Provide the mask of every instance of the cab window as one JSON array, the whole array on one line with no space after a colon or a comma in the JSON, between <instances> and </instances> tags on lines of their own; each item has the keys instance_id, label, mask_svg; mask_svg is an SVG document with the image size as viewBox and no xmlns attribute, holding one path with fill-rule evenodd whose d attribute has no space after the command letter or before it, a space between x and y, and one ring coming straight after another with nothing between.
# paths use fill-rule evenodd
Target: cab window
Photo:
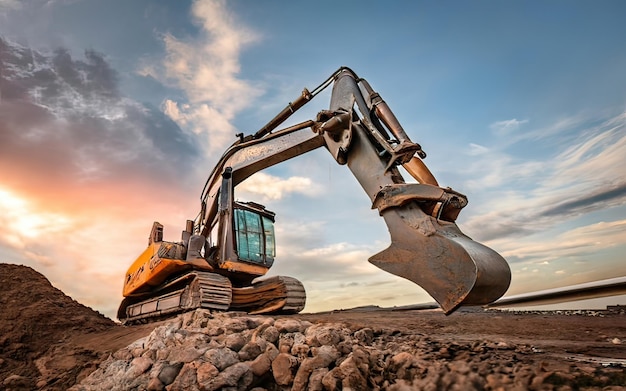
<instances>
[{"instance_id":1,"label":"cab window","mask_svg":"<svg viewBox=\"0 0 626 391\"><path fill-rule=\"evenodd\" d=\"M243 209L235 209L235 229L237 244L237 251L239 259L264 264L268 262L272 263L275 255L274 232L273 224L269 218L263 217L256 213Z\"/></svg>"}]
</instances>

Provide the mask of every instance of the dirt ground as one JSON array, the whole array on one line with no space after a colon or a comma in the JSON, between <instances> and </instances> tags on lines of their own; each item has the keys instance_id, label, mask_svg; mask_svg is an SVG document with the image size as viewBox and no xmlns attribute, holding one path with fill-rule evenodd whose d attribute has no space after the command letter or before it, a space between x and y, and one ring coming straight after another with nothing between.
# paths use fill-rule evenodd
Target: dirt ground
<instances>
[{"instance_id":1,"label":"dirt ground","mask_svg":"<svg viewBox=\"0 0 626 391\"><path fill-rule=\"evenodd\" d=\"M616 312L582 311L522 312L486 310L479 308L465 308L447 316L440 310L347 312L340 311L327 314L299 315L315 323L321 321L341 322L360 327L392 328L403 334L419 334L429 336L432 340L465 343L475 341L490 341L502 344L512 344L529 346L539 353L537 357L547 360L560 360L566 357L576 357L576 359L621 364L626 365L626 314Z\"/></svg>"},{"instance_id":2,"label":"dirt ground","mask_svg":"<svg viewBox=\"0 0 626 391\"><path fill-rule=\"evenodd\" d=\"M315 323L324 322L343 323L354 329L366 327L376 330L390 330L401 342L417 336L438 349L438 357L454 356L480 345L485 360L509 360L529 366L554 369L574 366L590 374L585 381L594 389L594 384L626 386L626 313L614 311L524 313L488 311L478 308L462 309L448 316L437 310L392 311L372 308L368 310L339 311L327 313L291 315ZM87 307L83 306L50 285L45 277L28 267L0 263L0 390L33 389L64 390L87 376L110 354L138 339L148 335L159 323L131 326L122 326ZM590 381L600 374L606 375L608 369L612 378L602 384ZM580 389L571 378L567 384L570 389Z\"/></svg>"}]
</instances>

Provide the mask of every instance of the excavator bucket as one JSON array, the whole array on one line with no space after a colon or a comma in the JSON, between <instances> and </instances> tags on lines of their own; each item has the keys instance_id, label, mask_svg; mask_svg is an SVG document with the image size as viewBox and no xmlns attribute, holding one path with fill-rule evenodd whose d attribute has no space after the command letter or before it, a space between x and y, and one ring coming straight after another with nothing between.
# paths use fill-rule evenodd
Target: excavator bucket
<instances>
[{"instance_id":1,"label":"excavator bucket","mask_svg":"<svg viewBox=\"0 0 626 391\"><path fill-rule=\"evenodd\" d=\"M440 305L447 315L463 304L487 304L500 298L508 288L511 276L509 266L499 254L485 246L473 241L461 232L454 222L467 201L465 196L449 188L442 188L422 160L426 155L420 145L412 142L389 107L366 81L347 68L342 68L336 73L329 110L320 112L314 130L323 135L326 146L338 163L347 165L372 201L372 208L376 208L387 224L392 242L388 248L369 259L371 263L386 271L414 282L423 287ZM403 166L418 183L406 183L396 166Z\"/></svg>"},{"instance_id":2,"label":"excavator bucket","mask_svg":"<svg viewBox=\"0 0 626 391\"><path fill-rule=\"evenodd\" d=\"M388 248L368 259L374 265L390 273L407 279L416 283L426 290L439 304L445 313L449 314L461 305L478 305L490 303L501 297L509 287L511 276L510 269L506 261L495 251L471 239L462 233L455 223L440 220L426 214L413 202L405 205L388 209L382 213L390 233L392 243Z\"/></svg>"}]
</instances>

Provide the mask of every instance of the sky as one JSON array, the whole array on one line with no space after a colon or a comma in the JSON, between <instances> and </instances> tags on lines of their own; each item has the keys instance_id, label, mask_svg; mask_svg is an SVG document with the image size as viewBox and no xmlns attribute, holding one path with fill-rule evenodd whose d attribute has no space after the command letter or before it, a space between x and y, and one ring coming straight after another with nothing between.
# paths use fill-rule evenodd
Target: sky
<instances>
[{"instance_id":1,"label":"sky","mask_svg":"<svg viewBox=\"0 0 626 391\"><path fill-rule=\"evenodd\" d=\"M464 233L505 256L512 270L511 295L626 275L626 25L622 21L626 6L623 1L474 1L331 1L301 2L234 0L162 1L0 0L0 262L28 265L46 276L52 284L78 301L114 318L126 269L144 249L153 220L165 225L165 240L178 241L186 220L198 215L201 188L221 153L242 133L253 134L306 88L313 89L341 66L349 66L382 95L414 142L420 143L429 156L424 160L441 184L468 195L469 203L456 222ZM239 200L260 202L276 213L277 259L269 274L291 275L302 281L307 291L307 312L371 305L392 306L433 301L420 287L374 267L366 260L389 245L387 228L352 175L322 148L254 175L236 190ZM312 118L329 105L329 94L321 94L285 125Z\"/></svg>"}]
</instances>

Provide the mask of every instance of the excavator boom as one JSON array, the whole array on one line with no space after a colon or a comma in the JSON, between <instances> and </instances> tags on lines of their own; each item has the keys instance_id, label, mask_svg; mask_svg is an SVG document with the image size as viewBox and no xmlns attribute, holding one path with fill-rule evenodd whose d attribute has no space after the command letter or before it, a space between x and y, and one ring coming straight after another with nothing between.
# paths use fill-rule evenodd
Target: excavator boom
<instances>
[{"instance_id":1,"label":"excavator boom","mask_svg":"<svg viewBox=\"0 0 626 391\"><path fill-rule=\"evenodd\" d=\"M273 232L255 234L260 259L246 259L241 244L252 239L243 235L243 208L259 227L273 222L273 214L254 202L246 205L235 202L234 192L237 185L258 171L321 147L326 148L337 163L348 167L370 199L372 208L377 210L387 225L391 240L389 247L368 259L371 263L390 273L407 279L423 287L440 305L447 315L464 304L487 304L500 298L508 288L511 276L508 264L498 253L464 235L454 222L468 200L464 195L439 184L423 161L426 155L419 144L412 142L387 104L371 86L348 68L343 67L310 93L306 88L301 95L258 131L248 136L238 135L239 139L224 153L212 171L201 193L201 210L195 221L189 221L179 248L184 255L184 261L171 260L177 265L189 264L191 269L220 274L234 283L231 308L242 308L250 312L289 308L297 313L304 306L304 290L297 280L284 277L265 283L252 283L253 279L264 274L271 266L274 257L267 254L269 239L273 244ZM277 130L279 126L329 85L333 85L329 109L318 112L317 118ZM145 280L148 285L152 277L148 274L143 279L136 276L146 262L139 258L127 275L127 280ZM401 165L418 183L406 183L399 169ZM278 291L283 292L280 300L261 301L261 297L271 297ZM141 293L144 285L135 283L132 288Z\"/></svg>"}]
</instances>

